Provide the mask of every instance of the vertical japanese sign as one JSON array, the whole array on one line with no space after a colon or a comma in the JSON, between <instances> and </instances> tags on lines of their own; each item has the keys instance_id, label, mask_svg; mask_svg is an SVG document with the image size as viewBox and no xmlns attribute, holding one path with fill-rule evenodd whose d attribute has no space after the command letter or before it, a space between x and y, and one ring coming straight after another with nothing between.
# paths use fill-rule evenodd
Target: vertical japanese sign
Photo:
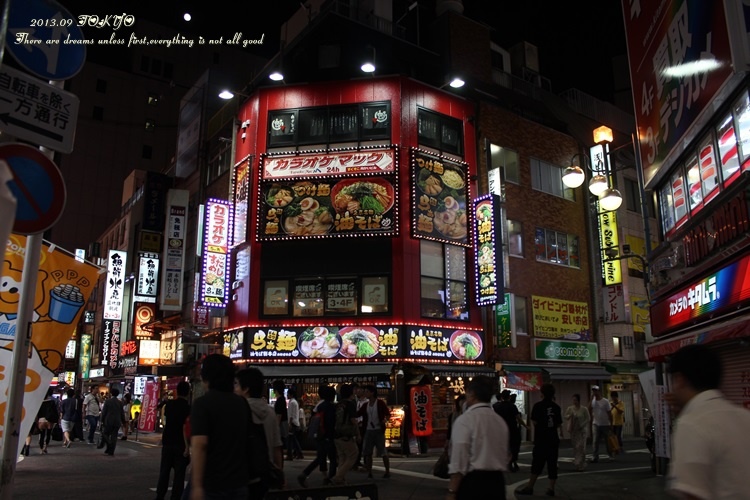
<instances>
[{"instance_id":1,"label":"vertical japanese sign","mask_svg":"<svg viewBox=\"0 0 750 500\"><path fill-rule=\"evenodd\" d=\"M497 195L489 194L476 199L474 203L474 231L476 299L478 307L502 303L502 281L503 277L502 264L503 263L501 226L500 222L501 218L499 213L500 199ZM498 250L500 254L498 259L497 254Z\"/></svg>"},{"instance_id":2,"label":"vertical japanese sign","mask_svg":"<svg viewBox=\"0 0 750 500\"><path fill-rule=\"evenodd\" d=\"M234 195L233 199L234 203L235 215L232 244L234 246L244 243L247 238L247 223L249 202L251 156L234 166Z\"/></svg>"},{"instance_id":3,"label":"vertical japanese sign","mask_svg":"<svg viewBox=\"0 0 750 500\"><path fill-rule=\"evenodd\" d=\"M599 213L600 246L602 263L602 274L607 286L622 283L622 266L620 260L611 260L607 254L607 250L612 249L617 250L619 255L619 239L617 221L617 215L615 211L607 211ZM597 201L597 212L602 208Z\"/></svg>"},{"instance_id":4,"label":"vertical japanese sign","mask_svg":"<svg viewBox=\"0 0 750 500\"><path fill-rule=\"evenodd\" d=\"M63 362L65 349L78 323L85 304L96 283L99 269L91 264L77 261L74 257L45 243L42 248L33 306L31 346L26 374L24 401L24 410L19 432L22 437L27 435L51 381ZM5 252L0 270L3 285L0 291L0 374L6 374L0 378L0 414L4 414L9 390L9 374L12 370L13 344L15 339L18 298L22 289L22 274L26 244L26 236L12 234L6 243ZM5 423L0 422L0 438ZM81 350L82 356L85 350L83 344ZM0 439L0 446L5 441Z\"/></svg>"},{"instance_id":5,"label":"vertical japanese sign","mask_svg":"<svg viewBox=\"0 0 750 500\"><path fill-rule=\"evenodd\" d=\"M127 253L119 250L109 250L105 290L105 299L103 313L102 360L101 365L109 365L112 369L116 368L119 356L122 314L124 297L124 288L127 260Z\"/></svg>"},{"instance_id":6,"label":"vertical japanese sign","mask_svg":"<svg viewBox=\"0 0 750 500\"><path fill-rule=\"evenodd\" d=\"M723 2L707 2L703 0L667 0L663 2L637 2L622 0L637 128L646 186L651 181L669 153L677 146L703 112L710 113L715 109L709 104L732 74L731 55ZM702 72L685 71L691 67L704 67Z\"/></svg>"},{"instance_id":7,"label":"vertical japanese sign","mask_svg":"<svg viewBox=\"0 0 750 500\"><path fill-rule=\"evenodd\" d=\"M167 221L165 226L164 271L162 275L160 305L160 310L171 311L182 311L182 299L183 277L185 254L185 241L187 218L187 209L189 202L189 192L185 190L169 189L167 196Z\"/></svg>"},{"instance_id":8,"label":"vertical japanese sign","mask_svg":"<svg viewBox=\"0 0 750 500\"><path fill-rule=\"evenodd\" d=\"M143 298L148 297L153 298L152 303L157 295L157 288L159 268L159 255L151 253L141 253L139 257L138 275L137 279L136 294L139 298Z\"/></svg>"},{"instance_id":9,"label":"vertical japanese sign","mask_svg":"<svg viewBox=\"0 0 750 500\"><path fill-rule=\"evenodd\" d=\"M511 298L509 293L505 293L504 302L496 305L496 324L497 330L496 347L501 348L507 348L512 347L512 335L513 327L511 303Z\"/></svg>"},{"instance_id":10,"label":"vertical japanese sign","mask_svg":"<svg viewBox=\"0 0 750 500\"><path fill-rule=\"evenodd\" d=\"M205 307L225 307L228 300L229 278L227 270L229 259L230 233L232 229L233 217L233 211L231 206L228 202L212 198L207 201L205 214L203 261L201 295L201 301Z\"/></svg>"},{"instance_id":11,"label":"vertical japanese sign","mask_svg":"<svg viewBox=\"0 0 750 500\"><path fill-rule=\"evenodd\" d=\"M143 394L141 406L141 412L138 423L138 428L140 431L153 432L155 428L157 414L158 396L159 387L157 383L153 381L148 381L145 386L144 394Z\"/></svg>"},{"instance_id":12,"label":"vertical japanese sign","mask_svg":"<svg viewBox=\"0 0 750 500\"><path fill-rule=\"evenodd\" d=\"M604 317L605 323L621 323L626 321L624 293L624 289L622 284L620 284L607 286L602 288L603 299Z\"/></svg>"},{"instance_id":13,"label":"vertical japanese sign","mask_svg":"<svg viewBox=\"0 0 750 500\"><path fill-rule=\"evenodd\" d=\"M432 434L432 407L431 390L430 386L424 385L422 386L415 386L410 389L412 434L418 437L423 436L428 436Z\"/></svg>"},{"instance_id":14,"label":"vertical japanese sign","mask_svg":"<svg viewBox=\"0 0 750 500\"><path fill-rule=\"evenodd\" d=\"M153 332L143 327L153 320L154 320L156 315L155 304L147 303L135 303L134 306L135 311L134 318L134 337L139 340L142 339L153 339Z\"/></svg>"},{"instance_id":15,"label":"vertical japanese sign","mask_svg":"<svg viewBox=\"0 0 750 500\"><path fill-rule=\"evenodd\" d=\"M82 379L86 379L89 378L89 370L91 366L92 345L92 336L89 334L83 334L81 337L79 372Z\"/></svg>"}]
</instances>

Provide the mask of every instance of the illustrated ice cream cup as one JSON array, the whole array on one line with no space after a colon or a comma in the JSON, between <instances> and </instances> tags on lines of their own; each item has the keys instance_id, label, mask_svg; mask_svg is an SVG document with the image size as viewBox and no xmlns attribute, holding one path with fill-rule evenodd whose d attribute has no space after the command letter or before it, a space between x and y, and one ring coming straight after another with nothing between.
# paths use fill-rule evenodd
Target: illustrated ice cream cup
<instances>
[{"instance_id":1,"label":"illustrated ice cream cup","mask_svg":"<svg viewBox=\"0 0 750 500\"><path fill-rule=\"evenodd\" d=\"M72 323L84 303L82 294L77 286L68 284L64 285L56 285L50 292L50 300L49 314L50 318L60 323L67 324Z\"/></svg>"}]
</instances>

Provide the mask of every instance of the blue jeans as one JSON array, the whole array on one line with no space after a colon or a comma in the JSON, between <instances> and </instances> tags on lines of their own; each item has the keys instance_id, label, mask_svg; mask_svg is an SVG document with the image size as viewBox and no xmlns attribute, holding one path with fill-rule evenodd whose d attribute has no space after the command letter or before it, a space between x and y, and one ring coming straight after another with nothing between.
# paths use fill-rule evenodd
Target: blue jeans
<instances>
[{"instance_id":1,"label":"blue jeans","mask_svg":"<svg viewBox=\"0 0 750 500\"><path fill-rule=\"evenodd\" d=\"M88 440L89 443L94 443L94 438L95 432L98 422L99 416L94 416L86 415L86 419L89 425Z\"/></svg>"},{"instance_id":2,"label":"blue jeans","mask_svg":"<svg viewBox=\"0 0 750 500\"><path fill-rule=\"evenodd\" d=\"M600 439L604 441L605 450L607 447L607 438L610 432L610 426L602 426L594 425L593 450L593 460L598 460L599 454L599 447Z\"/></svg>"}]
</instances>

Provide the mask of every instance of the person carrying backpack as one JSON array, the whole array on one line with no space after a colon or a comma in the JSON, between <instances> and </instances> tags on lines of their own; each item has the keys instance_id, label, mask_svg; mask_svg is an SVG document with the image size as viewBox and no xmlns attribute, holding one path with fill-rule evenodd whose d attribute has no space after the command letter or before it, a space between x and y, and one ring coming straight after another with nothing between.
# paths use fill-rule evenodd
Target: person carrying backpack
<instances>
[{"instance_id":1,"label":"person carrying backpack","mask_svg":"<svg viewBox=\"0 0 750 500\"><path fill-rule=\"evenodd\" d=\"M365 466L368 471L368 478L372 478L372 472L373 452L376 448L382 458L385 469L384 478L390 478L389 458L385 444L385 431L386 421L390 414L390 411L385 402L377 397L377 388L373 385L367 385L365 388L365 393L368 398L368 402L361 407L357 416L363 417L363 425L365 429L365 434L363 440L363 454L365 461Z\"/></svg>"},{"instance_id":2,"label":"person carrying backpack","mask_svg":"<svg viewBox=\"0 0 750 500\"><path fill-rule=\"evenodd\" d=\"M335 406L333 402L336 394L333 387L323 385L319 389L320 402L313 411L313 416L308 428L311 435L316 439L316 457L297 477L299 484L307 489L307 478L318 465L325 475L324 483L329 485L337 470L337 458L335 444ZM330 460L330 469L326 470L326 459Z\"/></svg>"},{"instance_id":3,"label":"person carrying backpack","mask_svg":"<svg viewBox=\"0 0 750 500\"><path fill-rule=\"evenodd\" d=\"M359 452L357 443L360 439L357 415L356 404L353 398L353 385L346 384L341 386L339 397L340 399L336 406L335 440L334 440L337 453L338 467L337 473L330 481L337 486L345 483L345 477L347 473L354 465L357 459Z\"/></svg>"}]
</instances>

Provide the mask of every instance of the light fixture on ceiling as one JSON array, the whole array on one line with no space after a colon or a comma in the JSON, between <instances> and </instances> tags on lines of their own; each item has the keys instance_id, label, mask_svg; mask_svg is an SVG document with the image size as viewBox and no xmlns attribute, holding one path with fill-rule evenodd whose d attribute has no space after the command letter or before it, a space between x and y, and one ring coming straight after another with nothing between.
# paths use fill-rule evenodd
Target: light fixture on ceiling
<instances>
[{"instance_id":1,"label":"light fixture on ceiling","mask_svg":"<svg viewBox=\"0 0 750 500\"><path fill-rule=\"evenodd\" d=\"M449 82L450 87L455 88L460 88L464 86L465 85L465 81L459 77L455 77Z\"/></svg>"},{"instance_id":2,"label":"light fixture on ceiling","mask_svg":"<svg viewBox=\"0 0 750 500\"><path fill-rule=\"evenodd\" d=\"M279 71L273 71L273 72L269 74L269 78L273 81L281 81L284 79L284 75Z\"/></svg>"}]
</instances>

